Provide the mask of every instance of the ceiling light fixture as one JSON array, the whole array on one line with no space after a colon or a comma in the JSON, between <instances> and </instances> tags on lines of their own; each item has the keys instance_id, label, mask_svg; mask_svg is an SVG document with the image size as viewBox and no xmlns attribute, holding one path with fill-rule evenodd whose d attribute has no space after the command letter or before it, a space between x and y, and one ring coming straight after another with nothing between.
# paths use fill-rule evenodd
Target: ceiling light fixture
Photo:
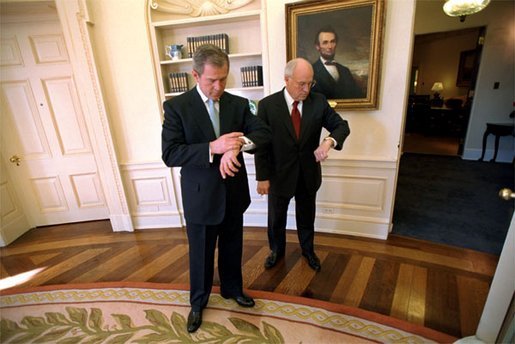
<instances>
[{"instance_id":1,"label":"ceiling light fixture","mask_svg":"<svg viewBox=\"0 0 515 344\"><path fill-rule=\"evenodd\" d=\"M452 17L459 17L461 22L463 22L466 16L476 13L482 10L489 4L491 0L447 0L443 6L443 11L448 15Z\"/></svg>"}]
</instances>

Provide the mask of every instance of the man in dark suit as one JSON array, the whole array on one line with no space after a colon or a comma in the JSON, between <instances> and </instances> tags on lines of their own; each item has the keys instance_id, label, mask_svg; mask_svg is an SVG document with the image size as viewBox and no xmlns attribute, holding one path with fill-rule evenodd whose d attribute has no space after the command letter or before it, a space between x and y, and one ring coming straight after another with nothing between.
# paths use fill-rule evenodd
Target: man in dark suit
<instances>
[{"instance_id":1,"label":"man in dark suit","mask_svg":"<svg viewBox=\"0 0 515 344\"><path fill-rule=\"evenodd\" d=\"M194 332L200 327L202 320L202 311L207 305L213 282L215 246L218 238L218 267L221 295L225 298L233 298L241 307L254 307L254 300L243 292L241 264L243 232L243 213L251 203L246 170L241 150L254 150L270 141L270 129L258 118L251 113L248 100L228 93L224 92L229 70L229 60L227 55L214 45L206 45L197 49L193 58L193 75L197 83L196 87L183 94L164 102L164 119L162 131L162 158L166 165L172 167L181 166L181 189L189 246L190 276L190 296L191 310L188 317L187 328L188 332Z\"/></svg>"},{"instance_id":2,"label":"man in dark suit","mask_svg":"<svg viewBox=\"0 0 515 344\"><path fill-rule=\"evenodd\" d=\"M268 194L268 238L271 251L265 262L265 268L272 268L285 255L287 212L290 200L295 196L297 232L302 252L310 267L316 271L321 269L320 261L314 251L314 224L316 208L316 193L321 184L321 167L320 162L326 159L331 148L341 150L344 141L350 132L348 123L328 105L327 99L321 94L309 91L314 83L312 66L307 60L299 58L288 62L285 69L285 88L261 100L258 106L258 117L270 126L272 133L272 142L265 149L255 153L256 175L258 181L257 192L262 195ZM320 142L322 127L330 134Z\"/></svg>"},{"instance_id":3,"label":"man in dark suit","mask_svg":"<svg viewBox=\"0 0 515 344\"><path fill-rule=\"evenodd\" d=\"M317 33L315 41L315 46L321 57L313 64L314 76L316 82L313 91L319 92L323 94L329 99L350 99L363 98L365 95L356 82L352 74L348 68L334 61L338 37L335 31L332 27L324 27Z\"/></svg>"}]
</instances>

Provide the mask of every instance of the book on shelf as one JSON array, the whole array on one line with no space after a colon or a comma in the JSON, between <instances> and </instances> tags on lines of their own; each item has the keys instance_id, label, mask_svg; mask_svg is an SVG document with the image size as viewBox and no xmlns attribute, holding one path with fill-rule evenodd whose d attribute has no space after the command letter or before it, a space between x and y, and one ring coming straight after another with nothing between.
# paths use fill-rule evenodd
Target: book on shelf
<instances>
[{"instance_id":1,"label":"book on shelf","mask_svg":"<svg viewBox=\"0 0 515 344\"><path fill-rule=\"evenodd\" d=\"M263 77L262 66L258 65L253 66L244 66L240 68L242 84L243 87L250 87L263 86Z\"/></svg>"},{"instance_id":2,"label":"book on shelf","mask_svg":"<svg viewBox=\"0 0 515 344\"><path fill-rule=\"evenodd\" d=\"M189 87L188 86L188 73L184 72L171 72L173 73L169 73L170 89L171 93L178 92L184 92L188 91Z\"/></svg>"},{"instance_id":3,"label":"book on shelf","mask_svg":"<svg viewBox=\"0 0 515 344\"><path fill-rule=\"evenodd\" d=\"M188 54L190 58L192 57L198 47L205 44L212 44L217 46L221 49L227 54L229 54L229 38L227 34L223 33L219 34L208 35L192 37L187 37L187 42Z\"/></svg>"}]
</instances>

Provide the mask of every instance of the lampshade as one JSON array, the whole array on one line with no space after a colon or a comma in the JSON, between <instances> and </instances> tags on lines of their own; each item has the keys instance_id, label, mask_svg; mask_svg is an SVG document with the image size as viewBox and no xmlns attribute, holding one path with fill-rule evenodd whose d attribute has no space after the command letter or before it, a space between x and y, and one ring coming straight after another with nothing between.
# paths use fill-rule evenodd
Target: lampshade
<instances>
[{"instance_id":1,"label":"lampshade","mask_svg":"<svg viewBox=\"0 0 515 344\"><path fill-rule=\"evenodd\" d=\"M438 92L443 90L443 83L441 82L435 82L432 87L431 90L431 91Z\"/></svg>"},{"instance_id":2,"label":"lampshade","mask_svg":"<svg viewBox=\"0 0 515 344\"><path fill-rule=\"evenodd\" d=\"M490 2L492 0L447 0L443 6L443 11L448 15L454 17L463 17L467 15L473 14L478 12L485 8Z\"/></svg>"}]
</instances>

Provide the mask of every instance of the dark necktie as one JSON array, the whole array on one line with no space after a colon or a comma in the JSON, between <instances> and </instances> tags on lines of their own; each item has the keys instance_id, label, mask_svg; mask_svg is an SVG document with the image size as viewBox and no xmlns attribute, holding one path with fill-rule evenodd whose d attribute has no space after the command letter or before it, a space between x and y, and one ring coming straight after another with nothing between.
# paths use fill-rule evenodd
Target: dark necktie
<instances>
[{"instance_id":1,"label":"dark necktie","mask_svg":"<svg viewBox=\"0 0 515 344\"><path fill-rule=\"evenodd\" d=\"M332 66L336 65L336 62L332 61L327 61L323 64L328 65L332 65Z\"/></svg>"},{"instance_id":2,"label":"dark necktie","mask_svg":"<svg viewBox=\"0 0 515 344\"><path fill-rule=\"evenodd\" d=\"M299 101L294 101L291 115L293 126L294 127L297 138L301 137L300 136L300 130L301 118L300 113L297 106L298 106Z\"/></svg>"}]
</instances>

